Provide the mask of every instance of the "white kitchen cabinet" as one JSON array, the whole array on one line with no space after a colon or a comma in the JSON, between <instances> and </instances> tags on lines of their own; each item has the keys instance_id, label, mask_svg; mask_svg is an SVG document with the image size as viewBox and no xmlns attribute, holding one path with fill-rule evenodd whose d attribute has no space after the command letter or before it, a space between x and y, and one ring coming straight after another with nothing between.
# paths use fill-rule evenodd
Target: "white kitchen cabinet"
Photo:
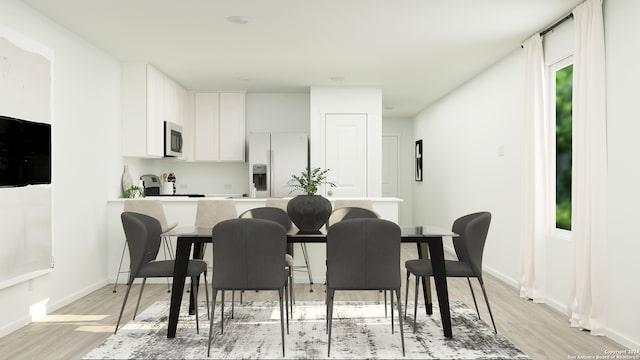
<instances>
[{"instance_id":1,"label":"white kitchen cabinet","mask_svg":"<svg viewBox=\"0 0 640 360\"><path fill-rule=\"evenodd\" d=\"M245 92L219 92L211 93L195 93L195 127L194 131L195 151L194 157L196 161L245 161Z\"/></svg>"},{"instance_id":2,"label":"white kitchen cabinet","mask_svg":"<svg viewBox=\"0 0 640 360\"><path fill-rule=\"evenodd\" d=\"M151 65L144 63L125 63L122 67L122 156L149 158L164 157L164 122L168 121L183 125L185 115L187 94L184 88Z\"/></svg>"}]
</instances>

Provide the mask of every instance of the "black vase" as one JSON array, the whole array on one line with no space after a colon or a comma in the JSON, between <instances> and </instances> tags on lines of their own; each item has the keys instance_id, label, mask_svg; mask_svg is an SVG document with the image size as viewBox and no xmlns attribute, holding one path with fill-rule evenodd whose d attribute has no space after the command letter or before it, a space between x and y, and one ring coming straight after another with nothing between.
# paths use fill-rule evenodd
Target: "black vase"
<instances>
[{"instance_id":1,"label":"black vase","mask_svg":"<svg viewBox=\"0 0 640 360\"><path fill-rule=\"evenodd\" d=\"M332 208L331 204L329 200L319 195L299 195L289 200L287 207L287 212L291 220L301 232L308 233L316 233L327 221L331 214Z\"/></svg>"}]
</instances>

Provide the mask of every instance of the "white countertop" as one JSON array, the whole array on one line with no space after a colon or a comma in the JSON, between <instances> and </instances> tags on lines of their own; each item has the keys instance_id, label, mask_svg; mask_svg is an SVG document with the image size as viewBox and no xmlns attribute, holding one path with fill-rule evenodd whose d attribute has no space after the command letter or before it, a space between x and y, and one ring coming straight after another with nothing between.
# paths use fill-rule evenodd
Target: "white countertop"
<instances>
[{"instance_id":1,"label":"white countertop","mask_svg":"<svg viewBox=\"0 0 640 360\"><path fill-rule=\"evenodd\" d=\"M172 196L153 196L142 198L138 198L138 200L160 200L164 202L196 202L200 200L230 199L239 202L262 202L267 200L267 198L236 197L233 195L214 194L210 195L206 194L205 197ZM403 200L399 198L389 197L356 198L345 198L327 197L327 199L331 201L340 200L354 200L367 199L376 202L402 202ZM127 198L118 198L107 201L110 202L123 202Z\"/></svg>"}]
</instances>

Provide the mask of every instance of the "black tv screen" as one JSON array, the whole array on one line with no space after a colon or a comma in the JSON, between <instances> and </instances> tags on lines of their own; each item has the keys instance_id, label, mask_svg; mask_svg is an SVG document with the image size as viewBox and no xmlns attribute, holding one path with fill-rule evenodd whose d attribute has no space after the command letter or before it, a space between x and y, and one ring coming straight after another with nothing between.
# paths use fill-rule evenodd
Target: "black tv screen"
<instances>
[{"instance_id":1,"label":"black tv screen","mask_svg":"<svg viewBox=\"0 0 640 360\"><path fill-rule=\"evenodd\" d=\"M32 184L51 184L51 124L38 123L4 116L0 116L0 186L4 187L19 186L24 186Z\"/></svg>"}]
</instances>

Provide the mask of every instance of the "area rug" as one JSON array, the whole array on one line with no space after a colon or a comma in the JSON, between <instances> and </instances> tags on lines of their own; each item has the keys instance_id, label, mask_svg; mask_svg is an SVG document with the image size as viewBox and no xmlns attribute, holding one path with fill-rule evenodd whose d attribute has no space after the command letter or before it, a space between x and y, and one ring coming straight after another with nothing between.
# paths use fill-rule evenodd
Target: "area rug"
<instances>
[{"instance_id":1,"label":"area rug","mask_svg":"<svg viewBox=\"0 0 640 360\"><path fill-rule=\"evenodd\" d=\"M225 306L224 334L220 334L220 305L216 307L211 359L327 359L327 340L324 302L297 302L289 326L289 334L285 336L285 358L282 352L278 302L246 302L242 304L236 304L234 318L230 318L230 306ZM163 300L152 305L99 346L84 356L83 359L207 359L208 323L205 307L200 308L200 333L196 334L195 317L187 315L187 302L182 304L176 337L172 339L166 339L169 303ZM501 334L497 334L483 321L478 319L476 313L460 302L451 302L453 339L444 338L438 307L434 303L434 316L427 316L423 311L418 313L417 331L413 334L413 321L410 315L404 323L406 359L529 359L526 355ZM334 314L330 359L403 359L396 309L394 316L395 326L392 334L390 313L386 318L383 304L370 302L336 302L334 306Z\"/></svg>"}]
</instances>

